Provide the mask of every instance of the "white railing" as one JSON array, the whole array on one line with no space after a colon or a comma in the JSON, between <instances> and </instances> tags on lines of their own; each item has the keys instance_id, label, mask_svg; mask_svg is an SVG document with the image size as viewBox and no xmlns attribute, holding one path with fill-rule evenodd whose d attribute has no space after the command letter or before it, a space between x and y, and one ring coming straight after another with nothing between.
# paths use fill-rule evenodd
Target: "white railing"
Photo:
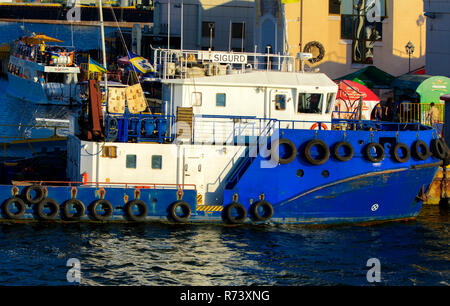
<instances>
[{"instance_id":1,"label":"white railing","mask_svg":"<svg viewBox=\"0 0 450 306\"><path fill-rule=\"evenodd\" d=\"M211 51L154 49L154 66L156 70L156 76L161 79L176 78L184 78L204 76L220 75L242 73L257 70L295 72L295 57L278 54L270 54L241 52Z\"/></svg>"}]
</instances>

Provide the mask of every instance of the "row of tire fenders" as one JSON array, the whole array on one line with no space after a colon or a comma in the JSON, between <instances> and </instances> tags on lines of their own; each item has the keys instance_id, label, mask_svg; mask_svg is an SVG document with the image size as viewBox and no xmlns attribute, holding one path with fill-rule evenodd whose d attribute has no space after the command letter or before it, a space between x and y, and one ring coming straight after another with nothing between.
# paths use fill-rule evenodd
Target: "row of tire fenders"
<instances>
[{"instance_id":1,"label":"row of tire fenders","mask_svg":"<svg viewBox=\"0 0 450 306\"><path fill-rule=\"evenodd\" d=\"M448 149L444 141L440 137L432 140L429 147L424 141L420 140L415 141L410 149L406 144L398 142L394 146L391 152L391 156L396 162L405 163L410 159L411 155L416 159L422 161L426 160L432 155L439 159L446 158ZM307 142L304 148L303 153L306 160L313 165L320 165L325 163L330 157L330 152L339 161L348 161L352 159L354 155L354 150L352 145L346 141L339 141L331 147L331 150L325 142L319 139L314 139ZM297 149L294 143L288 139L282 138L273 142L271 151L272 159L277 161L281 164L289 164L297 157ZM363 149L363 155L369 161L375 163L379 162L385 158L385 149L380 143L372 142L366 145ZM278 150L281 145L287 147L287 156L281 157ZM320 152L319 156L313 156L311 149L316 146Z\"/></svg>"},{"instance_id":2,"label":"row of tire fenders","mask_svg":"<svg viewBox=\"0 0 450 306\"><path fill-rule=\"evenodd\" d=\"M103 198L95 200L86 207L82 201L73 197L60 205L56 200L47 197L46 188L37 184L26 187L23 191L21 195L17 194L13 197L6 200L2 206L2 213L6 218L14 220L21 219L25 214L28 206L33 208L34 215L36 219L45 221L56 220L60 216L62 220L69 221L80 221L87 213L90 219L97 221L107 221L111 219L113 215L113 206L109 201ZM144 201L138 199L134 199L126 203L122 208L125 219L129 221L144 221L148 215L148 207ZM172 222L183 223L188 222L192 213L190 205L186 202L182 200L177 200L168 206L167 211L167 219ZM222 209L222 218L224 222L231 224L243 223L247 216L246 208L235 201ZM272 205L263 199L250 206L250 217L255 221L267 221L273 216L273 210ZM235 209L237 217L233 212ZM12 206L16 207L15 211Z\"/></svg>"}]
</instances>

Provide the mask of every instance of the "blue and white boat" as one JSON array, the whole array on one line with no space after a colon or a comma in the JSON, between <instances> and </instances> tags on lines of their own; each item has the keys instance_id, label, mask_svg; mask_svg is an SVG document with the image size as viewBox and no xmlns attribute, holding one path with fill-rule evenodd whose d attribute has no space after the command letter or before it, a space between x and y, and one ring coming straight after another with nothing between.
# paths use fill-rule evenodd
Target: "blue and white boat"
<instances>
[{"instance_id":1,"label":"blue and white boat","mask_svg":"<svg viewBox=\"0 0 450 306\"><path fill-rule=\"evenodd\" d=\"M286 56L238 53L239 57L219 55L215 62L214 52L159 50L155 52L156 81L152 84L161 91L159 109L131 110L131 100L116 109L125 111L111 112L109 107L102 111L100 94L94 81L89 82L90 100L86 126L80 126L73 119L67 145L67 181L29 181L0 186L3 220L44 220L108 222L121 221L207 222L233 224L247 223L314 224L364 223L416 218L437 170L446 156L448 148L433 129L418 123L404 124L359 120L331 119L338 86L323 73L293 71L294 59Z\"/></svg>"},{"instance_id":2,"label":"blue and white boat","mask_svg":"<svg viewBox=\"0 0 450 306\"><path fill-rule=\"evenodd\" d=\"M12 43L10 57L8 65L8 81L7 94L12 97L37 104L72 105L81 103L81 85L78 81L78 77L80 70L75 61L76 55L73 47L63 47L44 44L47 42L60 42L59 40L40 34L24 37Z\"/></svg>"}]
</instances>

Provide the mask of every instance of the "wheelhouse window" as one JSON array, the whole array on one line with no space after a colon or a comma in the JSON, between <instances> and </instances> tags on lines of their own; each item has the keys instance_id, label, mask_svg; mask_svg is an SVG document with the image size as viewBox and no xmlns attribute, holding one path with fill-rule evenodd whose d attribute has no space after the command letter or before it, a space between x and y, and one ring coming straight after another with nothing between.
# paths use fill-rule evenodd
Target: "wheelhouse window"
<instances>
[{"instance_id":1,"label":"wheelhouse window","mask_svg":"<svg viewBox=\"0 0 450 306\"><path fill-rule=\"evenodd\" d=\"M225 107L226 105L226 94L224 93L217 93L216 96L216 106L221 107Z\"/></svg>"},{"instance_id":2,"label":"wheelhouse window","mask_svg":"<svg viewBox=\"0 0 450 306\"><path fill-rule=\"evenodd\" d=\"M232 38L244 39L245 37L245 23L241 22L243 23L232 23Z\"/></svg>"},{"instance_id":3,"label":"wheelhouse window","mask_svg":"<svg viewBox=\"0 0 450 306\"><path fill-rule=\"evenodd\" d=\"M285 110L286 108L286 95L282 94L278 94L276 95L275 96L275 110Z\"/></svg>"},{"instance_id":4,"label":"wheelhouse window","mask_svg":"<svg viewBox=\"0 0 450 306\"><path fill-rule=\"evenodd\" d=\"M298 113L304 113L321 114L322 112L322 104L323 96L322 94L314 93L300 93L298 97L298 107L297 109Z\"/></svg>"},{"instance_id":5,"label":"wheelhouse window","mask_svg":"<svg viewBox=\"0 0 450 306\"><path fill-rule=\"evenodd\" d=\"M327 114L331 112L332 105L335 98L335 93L329 93L328 92L327 97L326 112Z\"/></svg>"}]
</instances>

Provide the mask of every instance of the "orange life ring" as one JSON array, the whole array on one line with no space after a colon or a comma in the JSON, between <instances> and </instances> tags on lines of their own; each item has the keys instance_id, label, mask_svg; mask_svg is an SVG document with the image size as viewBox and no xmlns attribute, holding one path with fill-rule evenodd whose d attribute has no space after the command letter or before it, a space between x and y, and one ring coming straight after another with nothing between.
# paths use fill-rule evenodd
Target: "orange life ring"
<instances>
[{"instance_id":1,"label":"orange life ring","mask_svg":"<svg viewBox=\"0 0 450 306\"><path fill-rule=\"evenodd\" d=\"M312 130L313 130L319 127L319 122L317 122L313 124L310 128ZM327 130L328 128L326 124L322 123L320 123L322 129Z\"/></svg>"}]
</instances>

